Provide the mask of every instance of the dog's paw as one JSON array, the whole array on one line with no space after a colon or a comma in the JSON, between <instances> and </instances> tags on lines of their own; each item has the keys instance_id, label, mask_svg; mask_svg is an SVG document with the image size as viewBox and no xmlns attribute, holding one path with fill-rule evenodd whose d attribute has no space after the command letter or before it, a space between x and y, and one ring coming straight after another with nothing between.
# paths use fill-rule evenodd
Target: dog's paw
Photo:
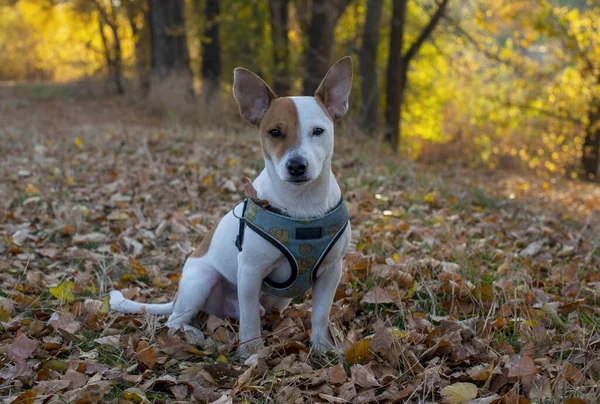
<instances>
[{"instance_id":1,"label":"dog's paw","mask_svg":"<svg viewBox=\"0 0 600 404\"><path fill-rule=\"evenodd\" d=\"M262 338L257 339L242 343L239 345L237 352L238 357L243 360L247 359L253 354L257 353L265 347Z\"/></svg>"},{"instance_id":2,"label":"dog's paw","mask_svg":"<svg viewBox=\"0 0 600 404\"><path fill-rule=\"evenodd\" d=\"M338 345L334 343L333 339L330 337L329 332L325 333L312 333L310 343L312 352L318 355L324 355L329 352L333 352L336 354L340 354L344 352Z\"/></svg>"}]
</instances>

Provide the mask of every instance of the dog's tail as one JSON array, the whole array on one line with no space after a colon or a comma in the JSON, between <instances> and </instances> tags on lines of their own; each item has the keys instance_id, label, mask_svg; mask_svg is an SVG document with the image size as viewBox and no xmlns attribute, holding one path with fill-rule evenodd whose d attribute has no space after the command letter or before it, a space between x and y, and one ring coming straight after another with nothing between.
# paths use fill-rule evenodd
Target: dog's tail
<instances>
[{"instance_id":1,"label":"dog's tail","mask_svg":"<svg viewBox=\"0 0 600 404\"><path fill-rule=\"evenodd\" d=\"M148 304L135 302L125 298L120 291L110 291L110 305L112 309L124 313L138 313L143 312L160 315L171 315L173 308L173 302L162 304Z\"/></svg>"}]
</instances>

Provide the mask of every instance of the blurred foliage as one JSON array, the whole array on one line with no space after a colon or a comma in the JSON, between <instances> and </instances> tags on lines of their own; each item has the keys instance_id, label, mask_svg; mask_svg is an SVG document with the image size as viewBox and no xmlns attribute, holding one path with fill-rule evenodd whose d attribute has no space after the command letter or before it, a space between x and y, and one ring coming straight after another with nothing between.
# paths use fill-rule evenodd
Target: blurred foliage
<instances>
[{"instance_id":1,"label":"blurred foliage","mask_svg":"<svg viewBox=\"0 0 600 404\"><path fill-rule=\"evenodd\" d=\"M461 160L494 168L524 166L539 172L576 176L585 134L593 108L600 106L600 4L593 0L469 0L451 2L448 14L411 66L406 102L402 110L403 127L402 150L405 155L429 161ZM32 80L67 81L96 76L106 71L97 13L89 0L2 0L0 4L0 80ZM220 19L224 93L230 91L232 68L241 65L250 68L272 82L273 63L268 1L222 0ZM290 0L290 32L292 89L299 92L305 65L306 27L310 18L310 0ZM336 28L336 44L331 60L358 52L366 11L366 0L355 0L348 8ZM198 76L204 26L200 0L188 0L186 13L192 72ZM134 39L124 10L112 7L117 16L123 51L123 62L126 78L134 75ZM435 7L435 0L415 0L409 2L407 25L408 42L417 35ZM391 1L384 1L379 57L379 83L383 90L390 29ZM357 108L359 87L356 79L352 108ZM111 31L104 29L106 37L112 40Z\"/></svg>"}]
</instances>

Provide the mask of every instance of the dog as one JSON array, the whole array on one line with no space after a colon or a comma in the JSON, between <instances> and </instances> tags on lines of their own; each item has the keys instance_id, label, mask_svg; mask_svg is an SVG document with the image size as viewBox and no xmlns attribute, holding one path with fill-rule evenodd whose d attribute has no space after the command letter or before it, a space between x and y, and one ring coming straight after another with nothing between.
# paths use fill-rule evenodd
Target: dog
<instances>
[{"instance_id":1,"label":"dog","mask_svg":"<svg viewBox=\"0 0 600 404\"><path fill-rule=\"evenodd\" d=\"M110 304L113 309L125 313L144 312L169 316L166 325L170 328L190 331L201 337L202 332L190 324L200 310L219 317L239 318L240 341L238 352L241 357L248 357L262 346L260 319L265 310L276 309L283 311L293 298L312 286L312 330L310 341L312 349L322 352L336 349L336 344L329 331L329 318L334 296L342 275L342 260L349 245L351 232L345 203L342 198L340 188L331 170L334 147L334 124L347 113L352 83L352 58L344 57L331 67L313 96L278 97L260 77L248 70L239 67L234 70L233 94L243 119L259 129L265 167L252 184L255 196L236 206L208 233L184 264L178 292L173 302L164 304L142 304L127 299L118 291L110 292Z\"/></svg>"}]
</instances>

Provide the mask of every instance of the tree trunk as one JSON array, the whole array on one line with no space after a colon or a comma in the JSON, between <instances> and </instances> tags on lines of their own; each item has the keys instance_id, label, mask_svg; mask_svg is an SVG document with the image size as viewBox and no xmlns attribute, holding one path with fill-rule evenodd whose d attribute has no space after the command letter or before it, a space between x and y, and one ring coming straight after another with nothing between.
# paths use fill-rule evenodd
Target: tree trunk
<instances>
[{"instance_id":1,"label":"tree trunk","mask_svg":"<svg viewBox=\"0 0 600 404\"><path fill-rule=\"evenodd\" d=\"M407 73L405 70L405 63L402 56L402 49L407 7L408 0L393 0L393 6L391 26L389 56L387 70L386 104L385 113L384 141L392 146L393 150L397 150L399 143L401 108Z\"/></svg>"},{"instance_id":2,"label":"tree trunk","mask_svg":"<svg viewBox=\"0 0 600 404\"><path fill-rule=\"evenodd\" d=\"M588 125L586 129L586 134L583 147L582 163L586 179L594 181L598 179L598 171L600 163L600 106L597 102L591 109L588 115L589 119Z\"/></svg>"},{"instance_id":3,"label":"tree trunk","mask_svg":"<svg viewBox=\"0 0 600 404\"><path fill-rule=\"evenodd\" d=\"M445 13L449 0L442 0L437 9L419 35L409 48L405 55L402 55L407 6L408 0L393 0L393 6L392 25L390 43L390 54L388 64L384 139L397 152L400 143L401 129L401 110L408 81L408 71L411 60L415 57L424 43L431 35Z\"/></svg>"},{"instance_id":4,"label":"tree trunk","mask_svg":"<svg viewBox=\"0 0 600 404\"><path fill-rule=\"evenodd\" d=\"M306 54L305 64L306 68L305 77L303 83L303 95L313 95L327 71L329 67L332 47L335 42L334 33L337 22L345 10L352 0L313 0L311 24L308 29L308 35L309 39Z\"/></svg>"},{"instance_id":5,"label":"tree trunk","mask_svg":"<svg viewBox=\"0 0 600 404\"><path fill-rule=\"evenodd\" d=\"M139 87L144 95L148 94L150 83L150 67L151 63L150 58L150 41L149 18L148 12L144 7L140 7L140 3L135 0L128 0L121 3L125 6L129 24L132 31L134 42L135 64L137 78Z\"/></svg>"},{"instance_id":6,"label":"tree trunk","mask_svg":"<svg viewBox=\"0 0 600 404\"><path fill-rule=\"evenodd\" d=\"M379 93L377 67L377 59L381 16L382 12L383 0L368 0L366 17L364 27L363 39L359 56L360 68L361 102L359 123L362 130L367 133L372 133L376 131L379 125Z\"/></svg>"},{"instance_id":7,"label":"tree trunk","mask_svg":"<svg viewBox=\"0 0 600 404\"><path fill-rule=\"evenodd\" d=\"M221 63L221 57L219 35L219 0L206 0L206 6L205 10L206 22L203 41L201 73L202 79L202 93L205 98L213 97L215 94L219 95L220 87Z\"/></svg>"},{"instance_id":8,"label":"tree trunk","mask_svg":"<svg viewBox=\"0 0 600 404\"><path fill-rule=\"evenodd\" d=\"M117 93L120 94L124 94L124 90L122 76L122 57L120 37L119 38L116 20L117 8L114 3L111 2L111 16L109 16L107 11L103 7L97 0L92 0L100 15L100 31L109 70L109 76L112 76L115 84ZM111 30L113 38L113 50L112 55L109 47L108 42L103 30L103 26L104 24L108 25Z\"/></svg>"},{"instance_id":9,"label":"tree trunk","mask_svg":"<svg viewBox=\"0 0 600 404\"><path fill-rule=\"evenodd\" d=\"M176 78L182 81L181 85L187 87L187 91L192 94L191 72L189 66L189 58L184 19L184 0L148 0L149 10L151 49L151 65L153 81L161 82L168 78Z\"/></svg>"},{"instance_id":10,"label":"tree trunk","mask_svg":"<svg viewBox=\"0 0 600 404\"><path fill-rule=\"evenodd\" d=\"M274 72L274 90L277 95L289 95L290 89L289 67L290 63L289 58L289 42L288 38L289 24L289 0L269 0L271 28L271 35L273 47L273 58L275 67Z\"/></svg>"}]
</instances>

